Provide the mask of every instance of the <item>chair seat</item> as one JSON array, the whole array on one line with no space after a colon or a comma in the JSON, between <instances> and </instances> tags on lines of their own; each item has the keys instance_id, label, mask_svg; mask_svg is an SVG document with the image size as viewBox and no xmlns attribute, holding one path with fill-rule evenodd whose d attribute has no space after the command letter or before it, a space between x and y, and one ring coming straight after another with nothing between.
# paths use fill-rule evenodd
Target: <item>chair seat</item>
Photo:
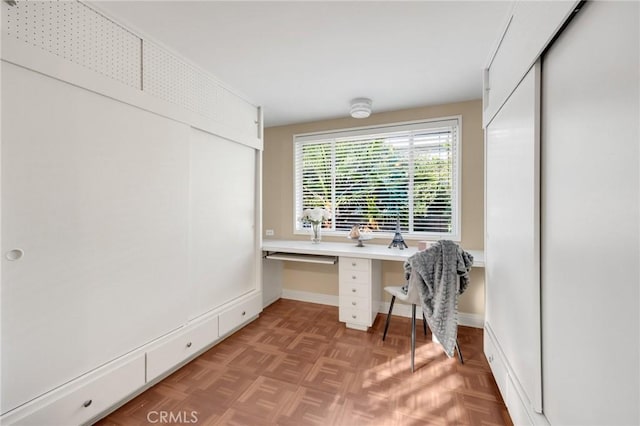
<instances>
[{"instance_id":1,"label":"chair seat","mask_svg":"<svg viewBox=\"0 0 640 426\"><path fill-rule=\"evenodd\" d=\"M402 290L402 286L387 286L383 289L392 296L394 296L399 300L404 302L408 302L408 294L406 293Z\"/></svg>"}]
</instances>

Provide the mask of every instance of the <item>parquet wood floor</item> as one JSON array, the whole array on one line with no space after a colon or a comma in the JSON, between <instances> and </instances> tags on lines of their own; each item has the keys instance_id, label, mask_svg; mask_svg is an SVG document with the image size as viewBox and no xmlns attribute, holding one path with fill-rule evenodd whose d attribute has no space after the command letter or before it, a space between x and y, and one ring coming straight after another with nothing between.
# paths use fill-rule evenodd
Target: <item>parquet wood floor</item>
<instances>
[{"instance_id":1,"label":"parquet wood floor","mask_svg":"<svg viewBox=\"0 0 640 426\"><path fill-rule=\"evenodd\" d=\"M132 426L154 424L231 425L323 425L512 425L483 353L482 330L465 327L459 328L459 342L466 363L461 366L456 358L449 359L439 346L431 342L431 335L425 336L418 321L415 373L410 373L410 319L393 316L385 343L381 339L385 315L379 314L373 327L367 332L348 329L338 321L337 307L281 299L265 309L259 318L97 423L101 426ZM173 423L160 423L162 411L174 414Z\"/></svg>"}]
</instances>

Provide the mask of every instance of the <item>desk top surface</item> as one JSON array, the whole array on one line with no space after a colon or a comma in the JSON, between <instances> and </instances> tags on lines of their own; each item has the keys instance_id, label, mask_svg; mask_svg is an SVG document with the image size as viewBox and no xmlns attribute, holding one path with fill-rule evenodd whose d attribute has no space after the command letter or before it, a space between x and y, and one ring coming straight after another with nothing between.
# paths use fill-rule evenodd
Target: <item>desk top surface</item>
<instances>
[{"instance_id":1,"label":"desk top surface","mask_svg":"<svg viewBox=\"0 0 640 426\"><path fill-rule=\"evenodd\" d=\"M397 261L403 261L418 251L417 247L412 247L401 250L397 248L390 248L386 245L364 243L364 247L356 247L356 243L324 242L314 244L307 240L268 240L264 239L262 245L262 251L303 254L354 257L371 259ZM478 267L484 267L484 251L480 250L467 250L474 258L473 266Z\"/></svg>"}]
</instances>

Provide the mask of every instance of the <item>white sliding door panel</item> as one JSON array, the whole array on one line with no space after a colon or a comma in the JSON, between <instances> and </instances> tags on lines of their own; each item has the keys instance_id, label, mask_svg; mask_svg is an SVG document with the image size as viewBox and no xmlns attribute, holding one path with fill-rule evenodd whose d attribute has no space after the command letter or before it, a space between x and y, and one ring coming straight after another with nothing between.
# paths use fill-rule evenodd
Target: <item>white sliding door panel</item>
<instances>
[{"instance_id":1,"label":"white sliding door panel","mask_svg":"<svg viewBox=\"0 0 640 426\"><path fill-rule=\"evenodd\" d=\"M496 337L497 341L509 364L513 378L521 387L534 410L541 412L540 288L539 277L539 141L538 133L539 66L535 64L487 128L486 145L486 320Z\"/></svg>"},{"instance_id":2,"label":"white sliding door panel","mask_svg":"<svg viewBox=\"0 0 640 426\"><path fill-rule=\"evenodd\" d=\"M610 425L640 424L639 341L639 217L639 144L640 6L638 2L588 2L543 58L542 205L542 269L544 397L545 413L551 424Z\"/></svg>"},{"instance_id":3,"label":"white sliding door panel","mask_svg":"<svg viewBox=\"0 0 640 426\"><path fill-rule=\"evenodd\" d=\"M57 80L2 62L2 413L182 325L187 317L186 286L188 213L188 147L189 127ZM20 260L10 261L5 254L18 247L25 253Z\"/></svg>"},{"instance_id":4,"label":"white sliding door panel","mask_svg":"<svg viewBox=\"0 0 640 426\"><path fill-rule=\"evenodd\" d=\"M578 0L555 0L544 2L544 7L540 7L540 2L534 1L514 1L511 19L498 49L492 59L489 67L488 96L484 98L483 109L483 123L489 123L534 62L539 56L566 19L573 12Z\"/></svg>"},{"instance_id":5,"label":"white sliding door panel","mask_svg":"<svg viewBox=\"0 0 640 426\"><path fill-rule=\"evenodd\" d=\"M257 288L255 237L255 206L256 192L255 159L256 151L252 148L192 128L190 143L190 212L191 224L189 276L195 300L190 316L195 317Z\"/></svg>"}]
</instances>

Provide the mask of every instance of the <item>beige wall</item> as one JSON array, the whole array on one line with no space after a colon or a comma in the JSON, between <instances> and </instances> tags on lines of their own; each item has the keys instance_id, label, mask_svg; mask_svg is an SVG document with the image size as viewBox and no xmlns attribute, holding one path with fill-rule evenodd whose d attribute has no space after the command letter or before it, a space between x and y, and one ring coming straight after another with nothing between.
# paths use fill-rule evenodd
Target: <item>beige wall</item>
<instances>
[{"instance_id":1,"label":"beige wall","mask_svg":"<svg viewBox=\"0 0 640 426\"><path fill-rule=\"evenodd\" d=\"M483 249L483 171L484 159L481 100L373 114L367 119L342 118L287 126L265 128L263 162L263 229L271 229L275 231L274 239L308 239L308 236L293 235L294 218L293 141L294 134L443 117L462 115L461 213L462 246L467 249ZM338 294L337 266L316 265L303 263L285 262L283 273L283 288L293 290L312 292L334 295ZM478 269L471 272L472 284L460 299L459 311L484 315L484 270ZM401 262L384 261L382 266L383 274L383 285L400 284L404 282ZM323 240L345 242L344 238L323 236ZM390 239L378 239L369 243L389 244ZM407 240L408 245L417 245L415 241Z\"/></svg>"}]
</instances>

